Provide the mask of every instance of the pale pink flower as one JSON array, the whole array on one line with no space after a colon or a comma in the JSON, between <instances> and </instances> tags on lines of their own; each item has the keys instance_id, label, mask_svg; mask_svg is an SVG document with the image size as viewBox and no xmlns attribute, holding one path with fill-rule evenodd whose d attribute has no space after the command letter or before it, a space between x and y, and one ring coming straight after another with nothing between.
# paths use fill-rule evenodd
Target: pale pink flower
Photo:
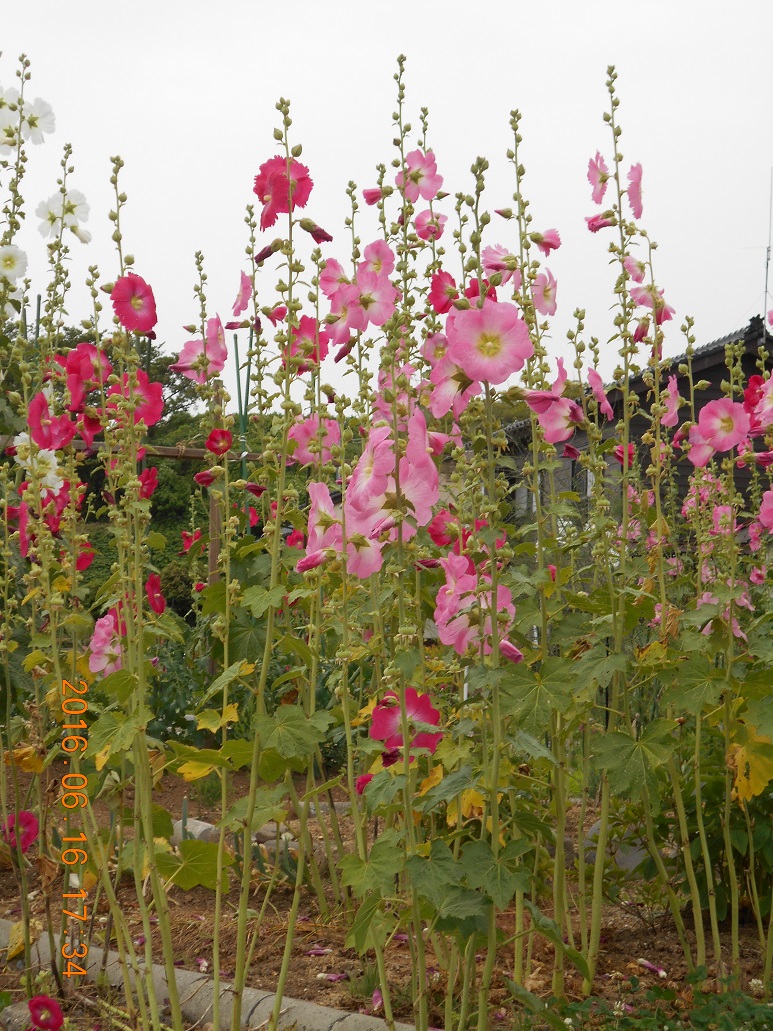
<instances>
[{"instance_id":1,"label":"pale pink flower","mask_svg":"<svg viewBox=\"0 0 773 1031\"><path fill-rule=\"evenodd\" d=\"M607 187L607 183L610 177L608 168L604 160L599 151L597 151L595 158L589 159L587 177L592 187L592 198L594 203L600 204L602 200Z\"/></svg>"},{"instance_id":2,"label":"pale pink flower","mask_svg":"<svg viewBox=\"0 0 773 1031\"><path fill-rule=\"evenodd\" d=\"M309 482L307 489L311 503L309 512L308 527L307 554L324 551L327 547L341 551L342 542L341 511L332 502L327 484L322 482Z\"/></svg>"},{"instance_id":3,"label":"pale pink flower","mask_svg":"<svg viewBox=\"0 0 773 1031\"><path fill-rule=\"evenodd\" d=\"M680 396L677 384L677 375L670 375L667 385L665 396L661 395L666 407L666 411L661 418L661 425L668 427L672 427L678 424L678 411L680 404Z\"/></svg>"},{"instance_id":4,"label":"pale pink flower","mask_svg":"<svg viewBox=\"0 0 773 1031\"><path fill-rule=\"evenodd\" d=\"M750 422L749 416L741 403L733 401L729 398L721 398L710 402L701 409L698 420L698 428L703 439L717 452L727 451L737 445L747 436Z\"/></svg>"},{"instance_id":5,"label":"pale pink flower","mask_svg":"<svg viewBox=\"0 0 773 1031\"><path fill-rule=\"evenodd\" d=\"M614 418L614 413L608 400L604 388L603 381L596 369L588 369L588 380L592 390L594 398L597 402L600 411L609 419Z\"/></svg>"},{"instance_id":6,"label":"pale pink flower","mask_svg":"<svg viewBox=\"0 0 773 1031\"><path fill-rule=\"evenodd\" d=\"M395 264L395 256L385 240L378 240L366 245L364 252L364 261L358 265L358 272L370 272L380 276L388 277L393 272ZM346 282L343 278L340 282Z\"/></svg>"},{"instance_id":7,"label":"pale pink flower","mask_svg":"<svg viewBox=\"0 0 773 1031\"><path fill-rule=\"evenodd\" d=\"M296 441L297 445L292 456L302 466L318 462L326 463L331 461L332 457L331 446L340 444L340 427L337 421L332 419L320 420L320 416L316 413L304 419L300 420L288 431L288 439Z\"/></svg>"},{"instance_id":8,"label":"pale pink flower","mask_svg":"<svg viewBox=\"0 0 773 1031\"><path fill-rule=\"evenodd\" d=\"M623 262L626 271L631 278L637 283L642 283L646 272L646 264L640 260L635 258L630 255L626 255Z\"/></svg>"},{"instance_id":9,"label":"pale pink flower","mask_svg":"<svg viewBox=\"0 0 773 1031\"><path fill-rule=\"evenodd\" d=\"M436 333L428 336L426 339L422 349L422 356L429 364L433 368L447 355L448 343L446 336L441 333Z\"/></svg>"},{"instance_id":10,"label":"pale pink flower","mask_svg":"<svg viewBox=\"0 0 773 1031\"><path fill-rule=\"evenodd\" d=\"M583 421L583 410L577 403L568 398L562 397L541 414L537 416L538 421L543 430L544 438L547 443L556 443L564 441L570 438L579 424Z\"/></svg>"},{"instance_id":11,"label":"pale pink flower","mask_svg":"<svg viewBox=\"0 0 773 1031\"><path fill-rule=\"evenodd\" d=\"M499 245L485 247L481 255L481 259L484 270L489 274L500 273L502 285L514 278L513 290L519 290L521 285L521 275L518 269L518 259L504 247Z\"/></svg>"},{"instance_id":12,"label":"pale pink flower","mask_svg":"<svg viewBox=\"0 0 773 1031\"><path fill-rule=\"evenodd\" d=\"M628 200L635 219L641 218L642 212L641 180L642 176L642 165L637 163L632 166L627 175L629 185L627 191Z\"/></svg>"},{"instance_id":13,"label":"pale pink flower","mask_svg":"<svg viewBox=\"0 0 773 1031\"><path fill-rule=\"evenodd\" d=\"M185 343L176 363L170 366L170 369L178 372L200 385L204 385L209 378L223 370L228 354L223 327L218 316L208 320L206 330L206 343L198 339L190 340Z\"/></svg>"},{"instance_id":14,"label":"pale pink flower","mask_svg":"<svg viewBox=\"0 0 773 1031\"><path fill-rule=\"evenodd\" d=\"M246 309L252 294L252 281L242 270L241 275L239 291L233 306L233 312L234 317L241 315Z\"/></svg>"},{"instance_id":15,"label":"pale pink flower","mask_svg":"<svg viewBox=\"0 0 773 1031\"><path fill-rule=\"evenodd\" d=\"M112 610L96 621L92 637L88 646L90 651L89 664L90 671L94 673L100 673L106 676L122 668L120 642L117 630L117 618Z\"/></svg>"},{"instance_id":16,"label":"pale pink flower","mask_svg":"<svg viewBox=\"0 0 773 1031\"><path fill-rule=\"evenodd\" d=\"M630 295L637 305L654 309L656 324L660 325L665 321L671 320L675 310L664 301L663 291L651 284L647 286L635 286L630 288Z\"/></svg>"},{"instance_id":17,"label":"pale pink flower","mask_svg":"<svg viewBox=\"0 0 773 1031\"><path fill-rule=\"evenodd\" d=\"M455 419L458 419L467 406L472 397L477 396L481 390L480 381L471 381L469 376L446 355L435 363L429 378L433 388L428 407L435 418L440 418L451 410Z\"/></svg>"},{"instance_id":18,"label":"pale pink flower","mask_svg":"<svg viewBox=\"0 0 773 1031\"><path fill-rule=\"evenodd\" d=\"M544 273L539 273L533 282L532 289L534 305L537 311L544 315L554 315L557 307L556 295L557 291L557 283L551 272L547 269Z\"/></svg>"},{"instance_id":19,"label":"pale pink flower","mask_svg":"<svg viewBox=\"0 0 773 1031\"><path fill-rule=\"evenodd\" d=\"M515 372L520 370L533 353L533 348L526 325L513 304L502 302L498 303L487 298L481 308L472 308L458 312L454 318L448 320L447 333L449 344L448 357L459 366L472 381L487 381L494 384L503 383Z\"/></svg>"},{"instance_id":20,"label":"pale pink flower","mask_svg":"<svg viewBox=\"0 0 773 1031\"><path fill-rule=\"evenodd\" d=\"M359 291L358 304L367 317L367 322L376 326L383 326L394 313L399 292L385 275L378 275L373 272L357 272L356 284Z\"/></svg>"},{"instance_id":21,"label":"pale pink flower","mask_svg":"<svg viewBox=\"0 0 773 1031\"><path fill-rule=\"evenodd\" d=\"M758 517L760 524L768 530L773 530L773 490L768 490L762 495L760 511Z\"/></svg>"},{"instance_id":22,"label":"pale pink flower","mask_svg":"<svg viewBox=\"0 0 773 1031\"><path fill-rule=\"evenodd\" d=\"M445 225L447 221L447 216L440 214L434 214L428 209L418 214L415 218L415 228L417 236L421 239L427 241L435 241L442 237Z\"/></svg>"},{"instance_id":23,"label":"pale pink flower","mask_svg":"<svg viewBox=\"0 0 773 1031\"><path fill-rule=\"evenodd\" d=\"M546 257L550 255L551 251L557 249L561 243L560 235L556 229L547 229L544 233L534 232L529 235L530 240L535 243L540 250Z\"/></svg>"},{"instance_id":24,"label":"pale pink flower","mask_svg":"<svg viewBox=\"0 0 773 1031\"><path fill-rule=\"evenodd\" d=\"M593 233L597 233L600 229L616 225L616 219L613 211L607 211L603 213L587 217L586 215L585 219L588 229Z\"/></svg>"},{"instance_id":25,"label":"pale pink flower","mask_svg":"<svg viewBox=\"0 0 773 1031\"><path fill-rule=\"evenodd\" d=\"M349 283L350 281L339 262L334 259L328 258L319 278L319 287L323 294L331 301L337 293L340 287Z\"/></svg>"},{"instance_id":26,"label":"pale pink flower","mask_svg":"<svg viewBox=\"0 0 773 1031\"><path fill-rule=\"evenodd\" d=\"M397 174L395 182L397 186L403 188L405 199L411 203L415 203L420 197L427 201L433 200L442 186L443 177L437 174L436 161L432 149L424 153L419 148L409 153L405 159L406 175L402 170Z\"/></svg>"}]
</instances>

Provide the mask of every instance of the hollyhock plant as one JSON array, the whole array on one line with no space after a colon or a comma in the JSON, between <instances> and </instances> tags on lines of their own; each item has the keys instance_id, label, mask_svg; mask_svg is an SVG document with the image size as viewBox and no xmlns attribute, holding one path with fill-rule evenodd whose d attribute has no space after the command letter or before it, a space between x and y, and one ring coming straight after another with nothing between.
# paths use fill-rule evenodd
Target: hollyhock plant
<instances>
[{"instance_id":1,"label":"hollyhock plant","mask_svg":"<svg viewBox=\"0 0 773 1031\"><path fill-rule=\"evenodd\" d=\"M65 371L67 391L71 397L67 408L72 412L81 412L87 392L105 383L112 371L112 366L106 355L93 344L81 341L75 348L68 352L65 358L56 355L55 360Z\"/></svg>"},{"instance_id":2,"label":"hollyhock plant","mask_svg":"<svg viewBox=\"0 0 773 1031\"><path fill-rule=\"evenodd\" d=\"M630 255L626 255L623 261L624 266L626 271L633 281L639 284L643 282L647 267L645 263L640 260L635 258Z\"/></svg>"},{"instance_id":3,"label":"hollyhock plant","mask_svg":"<svg viewBox=\"0 0 773 1031\"><path fill-rule=\"evenodd\" d=\"M705 466L715 452L729 451L747 437L750 425L750 416L744 409L743 404L727 398L720 398L706 404L700 411L697 426L693 426L690 431L690 442L692 446L689 455L691 461L698 467Z\"/></svg>"},{"instance_id":4,"label":"hollyhock plant","mask_svg":"<svg viewBox=\"0 0 773 1031\"><path fill-rule=\"evenodd\" d=\"M33 1027L39 1031L58 1031L64 1026L64 1016L58 1001L46 995L34 996L28 1003L28 1008Z\"/></svg>"},{"instance_id":5,"label":"hollyhock plant","mask_svg":"<svg viewBox=\"0 0 773 1031\"><path fill-rule=\"evenodd\" d=\"M12 849L20 848L22 853L26 853L38 838L39 830L38 820L32 812L25 810L15 813L11 813L8 817L2 830L2 837Z\"/></svg>"},{"instance_id":6,"label":"hollyhock plant","mask_svg":"<svg viewBox=\"0 0 773 1031\"><path fill-rule=\"evenodd\" d=\"M585 217L586 224L591 233L595 233L602 229L616 225L617 221L613 211L610 210L603 213Z\"/></svg>"},{"instance_id":7,"label":"hollyhock plant","mask_svg":"<svg viewBox=\"0 0 773 1031\"><path fill-rule=\"evenodd\" d=\"M620 465L626 468L631 468L634 462L636 450L634 443L629 443L627 449L621 444L616 445L613 449L613 455Z\"/></svg>"},{"instance_id":8,"label":"hollyhock plant","mask_svg":"<svg viewBox=\"0 0 773 1031\"><path fill-rule=\"evenodd\" d=\"M252 281L248 275L242 271L240 274L240 284L238 293L233 306L232 313L234 317L238 317L247 309L252 293Z\"/></svg>"},{"instance_id":9,"label":"hollyhock plant","mask_svg":"<svg viewBox=\"0 0 773 1031\"><path fill-rule=\"evenodd\" d=\"M378 240L368 244L365 248L363 255L364 260L357 266L357 272L369 272L374 273L378 276L390 276L394 270L395 264L395 257L389 245L384 240ZM345 278L340 282L346 282Z\"/></svg>"},{"instance_id":10,"label":"hollyhock plant","mask_svg":"<svg viewBox=\"0 0 773 1031\"><path fill-rule=\"evenodd\" d=\"M214 483L218 476L219 475L209 470L203 470L193 475L193 479L199 486L208 488Z\"/></svg>"},{"instance_id":11,"label":"hollyhock plant","mask_svg":"<svg viewBox=\"0 0 773 1031\"><path fill-rule=\"evenodd\" d=\"M130 272L117 280L110 295L115 314L123 328L129 331L147 334L152 331L157 322L156 304L152 290L145 280L134 273Z\"/></svg>"},{"instance_id":12,"label":"hollyhock plant","mask_svg":"<svg viewBox=\"0 0 773 1031\"><path fill-rule=\"evenodd\" d=\"M663 297L663 291L652 285L631 287L629 292L632 298L638 306L643 306L653 309L657 325L661 325L665 321L671 320L675 310L667 304Z\"/></svg>"},{"instance_id":13,"label":"hollyhock plant","mask_svg":"<svg viewBox=\"0 0 773 1031\"><path fill-rule=\"evenodd\" d=\"M309 316L302 316L297 327L292 327L289 353L291 358L298 355L308 358L298 368L299 373L303 373L319 366L320 362L328 355L329 335L325 329L321 328L317 320Z\"/></svg>"},{"instance_id":14,"label":"hollyhock plant","mask_svg":"<svg viewBox=\"0 0 773 1031\"><path fill-rule=\"evenodd\" d=\"M432 707L429 694L420 694L411 686L405 688L405 704L406 714L409 724L409 732L414 734L409 741L404 737L399 696L393 691L387 691L383 698L373 709L369 734L370 739L383 741L386 750L391 751L407 747L411 752L418 749L425 749L433 755L443 737L443 731L435 733L423 731L413 732L411 725L417 723L438 726L440 722L440 712Z\"/></svg>"},{"instance_id":15,"label":"hollyhock plant","mask_svg":"<svg viewBox=\"0 0 773 1031\"><path fill-rule=\"evenodd\" d=\"M263 205L260 222L261 231L269 228L275 224L280 213L289 213L292 208L303 208L307 204L313 185L308 168L294 159L288 160L278 154L262 164L256 177L253 190Z\"/></svg>"},{"instance_id":16,"label":"hollyhock plant","mask_svg":"<svg viewBox=\"0 0 773 1031\"><path fill-rule=\"evenodd\" d=\"M207 320L206 333L206 340L194 339L187 341L179 355L176 363L170 365L170 369L179 373L198 384L203 385L213 376L223 370L228 354L223 325L218 316Z\"/></svg>"},{"instance_id":17,"label":"hollyhock plant","mask_svg":"<svg viewBox=\"0 0 773 1031\"><path fill-rule=\"evenodd\" d=\"M157 467L151 467L140 472L139 476L140 486L139 497L142 499L149 499L158 487L158 471Z\"/></svg>"},{"instance_id":18,"label":"hollyhock plant","mask_svg":"<svg viewBox=\"0 0 773 1031\"><path fill-rule=\"evenodd\" d=\"M665 395L663 399L666 407L666 411L661 418L661 424L665 427L672 427L678 424L678 411L681 399L678 388L676 375L671 375L668 380Z\"/></svg>"},{"instance_id":19,"label":"hollyhock plant","mask_svg":"<svg viewBox=\"0 0 773 1031\"><path fill-rule=\"evenodd\" d=\"M608 166L599 151L597 151L595 157L589 160L587 176L589 182L592 187L592 201L599 205L602 201L607 188L607 183L610 178Z\"/></svg>"},{"instance_id":20,"label":"hollyhock plant","mask_svg":"<svg viewBox=\"0 0 773 1031\"><path fill-rule=\"evenodd\" d=\"M458 312L448 323L446 332L449 342L448 358L457 364L472 381L486 381L492 384L502 384L514 373L520 370L533 353L533 348L526 325L515 306L506 302L499 303L487 298L480 309L474 308Z\"/></svg>"},{"instance_id":21,"label":"hollyhock plant","mask_svg":"<svg viewBox=\"0 0 773 1031\"><path fill-rule=\"evenodd\" d=\"M442 186L444 178L437 173L436 161L433 151L422 152L419 148L407 154L405 158L405 173L401 170L397 175L395 181L397 186L402 188L406 200L413 204L420 198L428 201L433 200Z\"/></svg>"}]
</instances>

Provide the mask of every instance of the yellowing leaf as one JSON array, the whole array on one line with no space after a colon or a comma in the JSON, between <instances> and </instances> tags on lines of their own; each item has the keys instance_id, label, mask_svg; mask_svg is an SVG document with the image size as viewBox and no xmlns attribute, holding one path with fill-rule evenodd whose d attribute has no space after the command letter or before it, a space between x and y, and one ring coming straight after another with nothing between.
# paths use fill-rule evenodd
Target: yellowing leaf
<instances>
[{"instance_id":1,"label":"yellowing leaf","mask_svg":"<svg viewBox=\"0 0 773 1031\"><path fill-rule=\"evenodd\" d=\"M26 604L29 601L38 596L40 592L38 587L34 587L27 594L22 601L22 605Z\"/></svg>"},{"instance_id":2,"label":"yellowing leaf","mask_svg":"<svg viewBox=\"0 0 773 1031\"><path fill-rule=\"evenodd\" d=\"M373 698L367 705L359 710L358 715L352 722L352 726L358 726L363 724L367 718L369 718L373 711L377 703L377 699Z\"/></svg>"},{"instance_id":3,"label":"yellowing leaf","mask_svg":"<svg viewBox=\"0 0 773 1031\"><path fill-rule=\"evenodd\" d=\"M637 660L641 663L649 665L661 665L667 657L667 649L660 640L655 639L643 648L634 649Z\"/></svg>"},{"instance_id":4,"label":"yellowing leaf","mask_svg":"<svg viewBox=\"0 0 773 1031\"><path fill-rule=\"evenodd\" d=\"M239 716L237 703L229 703L222 711L222 713L212 709L208 709L199 714L197 722L197 729L205 729L214 733L228 723L237 723Z\"/></svg>"},{"instance_id":5,"label":"yellowing leaf","mask_svg":"<svg viewBox=\"0 0 773 1031\"><path fill-rule=\"evenodd\" d=\"M419 786L418 795L423 796L429 790L441 782L444 775L444 771L442 765L438 765L433 767L428 776L423 780Z\"/></svg>"},{"instance_id":6,"label":"yellowing leaf","mask_svg":"<svg viewBox=\"0 0 773 1031\"><path fill-rule=\"evenodd\" d=\"M215 769L214 765L202 762L192 760L182 764L178 769L178 773L182 776L185 781L189 782L206 776Z\"/></svg>"},{"instance_id":7,"label":"yellowing leaf","mask_svg":"<svg viewBox=\"0 0 773 1031\"><path fill-rule=\"evenodd\" d=\"M93 871L87 870L81 875L81 884L85 891L90 892L96 885L98 878L96 874Z\"/></svg>"},{"instance_id":8,"label":"yellowing leaf","mask_svg":"<svg viewBox=\"0 0 773 1031\"><path fill-rule=\"evenodd\" d=\"M24 660L22 666L25 672L29 673L37 665L48 663L48 656L42 651L38 649L30 652Z\"/></svg>"},{"instance_id":9,"label":"yellowing leaf","mask_svg":"<svg viewBox=\"0 0 773 1031\"><path fill-rule=\"evenodd\" d=\"M111 749L111 743L108 743L104 748L95 755L95 763L96 769L99 773L103 769L110 755Z\"/></svg>"},{"instance_id":10,"label":"yellowing leaf","mask_svg":"<svg viewBox=\"0 0 773 1031\"><path fill-rule=\"evenodd\" d=\"M484 798L482 794L474 789L465 789L461 794L461 814L464 819L481 819L483 814ZM449 802L447 810L447 823L449 827L457 826L459 815L458 801L454 799Z\"/></svg>"},{"instance_id":11,"label":"yellowing leaf","mask_svg":"<svg viewBox=\"0 0 773 1031\"><path fill-rule=\"evenodd\" d=\"M728 766L735 771L735 779L733 795L743 804L751 798L761 794L773 779L773 751L771 739L765 736L757 736L752 728L747 728L749 737L745 745L735 743L730 746L727 758Z\"/></svg>"},{"instance_id":12,"label":"yellowing leaf","mask_svg":"<svg viewBox=\"0 0 773 1031\"><path fill-rule=\"evenodd\" d=\"M63 575L58 575L52 585L55 591L66 592L70 590L70 579Z\"/></svg>"},{"instance_id":13,"label":"yellowing leaf","mask_svg":"<svg viewBox=\"0 0 773 1031\"><path fill-rule=\"evenodd\" d=\"M39 773L43 768L43 760L34 745L16 745L11 753L6 753L5 761L8 766L12 763L20 768L23 772L30 772Z\"/></svg>"},{"instance_id":14,"label":"yellowing leaf","mask_svg":"<svg viewBox=\"0 0 773 1031\"><path fill-rule=\"evenodd\" d=\"M24 952L24 945L23 922L19 920L11 926L8 937L7 955L7 959L10 960L20 955Z\"/></svg>"}]
</instances>

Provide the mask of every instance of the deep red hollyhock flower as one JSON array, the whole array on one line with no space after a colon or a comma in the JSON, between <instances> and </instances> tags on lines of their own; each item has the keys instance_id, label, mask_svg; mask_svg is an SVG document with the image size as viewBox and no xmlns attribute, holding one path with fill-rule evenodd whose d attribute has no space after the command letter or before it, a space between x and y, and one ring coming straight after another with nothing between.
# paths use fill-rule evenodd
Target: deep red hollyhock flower
<instances>
[{"instance_id":1,"label":"deep red hollyhock flower","mask_svg":"<svg viewBox=\"0 0 773 1031\"><path fill-rule=\"evenodd\" d=\"M76 569L79 571L83 571L91 565L95 556L95 552L91 544L86 542L81 545L79 553L76 559Z\"/></svg>"},{"instance_id":2,"label":"deep red hollyhock flower","mask_svg":"<svg viewBox=\"0 0 773 1031\"><path fill-rule=\"evenodd\" d=\"M202 535L201 529L197 528L193 532L183 531L181 533L183 544L183 549L177 554L181 555L186 553L190 550L194 543L200 539Z\"/></svg>"},{"instance_id":3,"label":"deep red hollyhock flower","mask_svg":"<svg viewBox=\"0 0 773 1031\"><path fill-rule=\"evenodd\" d=\"M38 820L32 812L24 810L17 813L11 813L7 819L2 832L3 839L13 848L17 848L17 827L19 830L18 843L21 849L22 853L26 853L31 846L37 839L39 831Z\"/></svg>"},{"instance_id":4,"label":"deep red hollyhock flower","mask_svg":"<svg viewBox=\"0 0 773 1031\"><path fill-rule=\"evenodd\" d=\"M204 590L204 589L206 585L202 582L197 582L194 586L194 590L198 593L199 593Z\"/></svg>"},{"instance_id":5,"label":"deep red hollyhock flower","mask_svg":"<svg viewBox=\"0 0 773 1031\"><path fill-rule=\"evenodd\" d=\"M263 486L250 482L245 484L244 489L255 497L257 498L261 497L263 493L265 493L267 488Z\"/></svg>"},{"instance_id":6,"label":"deep red hollyhock flower","mask_svg":"<svg viewBox=\"0 0 773 1031\"><path fill-rule=\"evenodd\" d=\"M76 412L82 409L86 393L104 383L112 371L112 366L105 354L92 343L81 342L63 358L57 355L54 360L65 370L67 388L70 396L69 411Z\"/></svg>"},{"instance_id":7,"label":"deep red hollyhock flower","mask_svg":"<svg viewBox=\"0 0 773 1031\"><path fill-rule=\"evenodd\" d=\"M199 486L206 487L210 487L217 477L214 473L209 470L203 470L193 476L194 480Z\"/></svg>"},{"instance_id":8,"label":"deep red hollyhock flower","mask_svg":"<svg viewBox=\"0 0 773 1031\"><path fill-rule=\"evenodd\" d=\"M146 593L149 605L156 614L163 614L166 607L166 602L161 590L161 582L159 573L152 573L149 577L145 584Z\"/></svg>"},{"instance_id":9,"label":"deep red hollyhock flower","mask_svg":"<svg viewBox=\"0 0 773 1031\"><path fill-rule=\"evenodd\" d=\"M217 428L212 430L208 437L205 445L206 449L216 455L221 456L230 450L233 440L231 432L222 428Z\"/></svg>"},{"instance_id":10,"label":"deep red hollyhock flower","mask_svg":"<svg viewBox=\"0 0 773 1031\"><path fill-rule=\"evenodd\" d=\"M373 778L374 774L364 774L357 778L355 786L357 794L362 795L364 792L367 785Z\"/></svg>"},{"instance_id":11,"label":"deep red hollyhock flower","mask_svg":"<svg viewBox=\"0 0 773 1031\"><path fill-rule=\"evenodd\" d=\"M33 1027L42 1031L58 1031L64 1025L64 1016L58 1002L49 996L43 995L34 997L27 1002Z\"/></svg>"},{"instance_id":12,"label":"deep red hollyhock flower","mask_svg":"<svg viewBox=\"0 0 773 1031\"><path fill-rule=\"evenodd\" d=\"M152 495L158 486L158 470L156 466L149 469L143 470L139 475L139 479L141 484L140 491L140 499L149 499Z\"/></svg>"},{"instance_id":13,"label":"deep red hollyhock flower","mask_svg":"<svg viewBox=\"0 0 773 1031\"><path fill-rule=\"evenodd\" d=\"M291 209L304 207L308 201L313 185L308 168L294 159L290 159L288 172L288 162L284 157L277 155L261 165L255 180L253 191L263 204L260 225L262 231L276 224L279 213L289 213Z\"/></svg>"},{"instance_id":14,"label":"deep red hollyhock flower","mask_svg":"<svg viewBox=\"0 0 773 1031\"><path fill-rule=\"evenodd\" d=\"M147 334L153 329L157 321L156 307L152 289L140 276L130 272L117 280L110 296L115 313L124 329Z\"/></svg>"},{"instance_id":15,"label":"deep red hollyhock flower","mask_svg":"<svg viewBox=\"0 0 773 1031\"><path fill-rule=\"evenodd\" d=\"M294 547L303 548L305 539L302 530L295 529L286 537L286 545L289 547Z\"/></svg>"},{"instance_id":16,"label":"deep red hollyhock flower","mask_svg":"<svg viewBox=\"0 0 773 1031\"><path fill-rule=\"evenodd\" d=\"M31 438L41 449L56 450L67 446L72 440L76 431L76 426L67 415L52 416L49 409L47 397L43 392L39 392L30 402L28 412L28 420Z\"/></svg>"}]
</instances>

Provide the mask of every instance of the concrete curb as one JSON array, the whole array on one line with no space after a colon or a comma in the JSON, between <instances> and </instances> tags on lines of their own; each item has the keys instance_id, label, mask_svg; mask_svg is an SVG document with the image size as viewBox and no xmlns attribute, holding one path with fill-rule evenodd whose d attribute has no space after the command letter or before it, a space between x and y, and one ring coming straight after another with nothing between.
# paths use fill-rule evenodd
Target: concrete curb
<instances>
[{"instance_id":1,"label":"concrete curb","mask_svg":"<svg viewBox=\"0 0 773 1031\"><path fill-rule=\"evenodd\" d=\"M283 997L278 1028L284 1031L387 1031L387 1024L380 1018L321 1006L306 1001ZM201 1027L212 1019L214 986L211 978L194 971L177 969L175 975L182 1011L186 1020ZM274 1006L275 993L245 987L242 997L241 1028L266 1029ZM234 986L221 980L220 1007L220 1029L230 1029ZM48 936L44 933L32 947L32 961L35 968L51 969L51 958ZM122 987L123 979L118 953L110 950L105 971L110 986ZM86 965L88 980L94 981L102 963L104 950L93 945L89 950ZM154 963L152 969L154 988L159 999L167 998L167 980L164 966ZM12 922L0 919L0 949L7 948ZM395 1031L415 1031L412 1025L395 1023ZM59 934L54 934L55 948L59 948Z\"/></svg>"}]
</instances>

